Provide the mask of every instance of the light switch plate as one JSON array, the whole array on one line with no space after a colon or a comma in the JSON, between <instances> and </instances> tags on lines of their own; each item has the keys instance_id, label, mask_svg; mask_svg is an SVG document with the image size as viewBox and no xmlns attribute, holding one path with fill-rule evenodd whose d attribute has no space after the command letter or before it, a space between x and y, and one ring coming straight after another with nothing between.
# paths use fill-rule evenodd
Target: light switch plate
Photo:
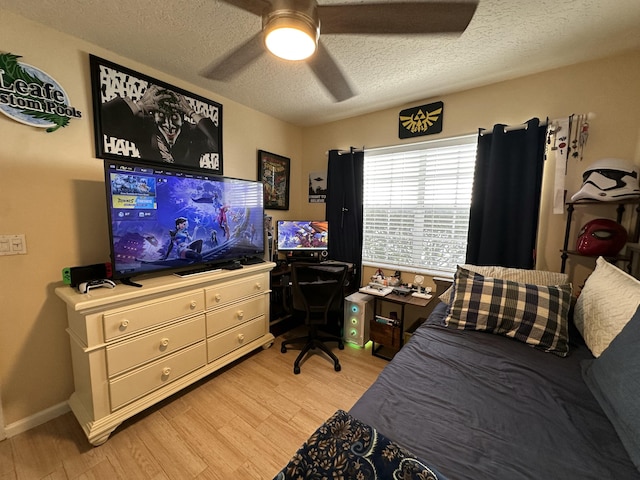
<instances>
[{"instance_id":1,"label":"light switch plate","mask_svg":"<svg viewBox=\"0 0 640 480\"><path fill-rule=\"evenodd\" d=\"M0 235L0 255L13 255L26 254L27 252L25 234L14 234L12 235Z\"/></svg>"}]
</instances>

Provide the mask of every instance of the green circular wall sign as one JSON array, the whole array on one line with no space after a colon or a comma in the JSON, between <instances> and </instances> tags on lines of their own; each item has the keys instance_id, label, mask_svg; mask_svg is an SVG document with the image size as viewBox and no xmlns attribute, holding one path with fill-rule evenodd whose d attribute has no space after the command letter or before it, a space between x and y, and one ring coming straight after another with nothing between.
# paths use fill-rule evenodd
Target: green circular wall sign
<instances>
[{"instance_id":1,"label":"green circular wall sign","mask_svg":"<svg viewBox=\"0 0 640 480\"><path fill-rule=\"evenodd\" d=\"M81 112L71 106L68 96L60 84L48 74L33 66L18 61L21 56L7 53L0 55L0 111L14 120L23 124L44 129L48 132L52 132L61 127L67 126L71 118L81 118Z\"/></svg>"}]
</instances>

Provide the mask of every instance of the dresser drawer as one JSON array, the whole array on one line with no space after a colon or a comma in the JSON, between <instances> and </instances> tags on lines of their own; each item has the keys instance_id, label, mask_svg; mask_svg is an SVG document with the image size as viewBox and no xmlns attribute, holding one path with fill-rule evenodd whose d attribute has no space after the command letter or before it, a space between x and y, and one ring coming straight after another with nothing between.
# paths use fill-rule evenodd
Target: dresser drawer
<instances>
[{"instance_id":1,"label":"dresser drawer","mask_svg":"<svg viewBox=\"0 0 640 480\"><path fill-rule=\"evenodd\" d=\"M208 362L211 362L240 347L254 340L267 333L266 318L263 316L215 336L207 339Z\"/></svg>"},{"instance_id":2,"label":"dresser drawer","mask_svg":"<svg viewBox=\"0 0 640 480\"><path fill-rule=\"evenodd\" d=\"M205 289L206 303L206 308L209 309L224 305L255 294L268 291L269 285L269 275L255 275L244 279L233 282L229 282L214 286Z\"/></svg>"},{"instance_id":3,"label":"dresser drawer","mask_svg":"<svg viewBox=\"0 0 640 480\"><path fill-rule=\"evenodd\" d=\"M128 403L174 381L206 364L206 343L202 342L158 360L133 372L124 375L110 382L111 409L114 411Z\"/></svg>"},{"instance_id":4,"label":"dresser drawer","mask_svg":"<svg viewBox=\"0 0 640 480\"><path fill-rule=\"evenodd\" d=\"M206 314L207 336L221 332L229 328L233 327L257 317L265 314L266 304L265 295L246 302L234 304L228 307L222 308Z\"/></svg>"},{"instance_id":5,"label":"dresser drawer","mask_svg":"<svg viewBox=\"0 0 640 480\"><path fill-rule=\"evenodd\" d=\"M156 331L107 347L106 351L108 376L112 377L125 371L152 360L172 353L186 346L196 343L205 338L205 315L198 316L163 329Z\"/></svg>"},{"instance_id":6,"label":"dresser drawer","mask_svg":"<svg viewBox=\"0 0 640 480\"><path fill-rule=\"evenodd\" d=\"M108 341L168 321L199 312L204 312L204 290L196 290L190 293L175 296L162 300L147 302L138 306L124 309L105 312L103 318L105 340Z\"/></svg>"}]
</instances>

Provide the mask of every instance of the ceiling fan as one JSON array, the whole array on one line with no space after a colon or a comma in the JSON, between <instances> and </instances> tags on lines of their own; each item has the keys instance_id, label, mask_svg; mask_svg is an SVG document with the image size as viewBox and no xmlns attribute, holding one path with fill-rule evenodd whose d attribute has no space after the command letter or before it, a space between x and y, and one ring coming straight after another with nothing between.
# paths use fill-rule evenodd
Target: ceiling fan
<instances>
[{"instance_id":1,"label":"ceiling fan","mask_svg":"<svg viewBox=\"0 0 640 480\"><path fill-rule=\"evenodd\" d=\"M224 81L229 79L260 57L267 49L276 55L289 60L301 60L306 59L314 74L335 100L341 102L356 95L340 68L321 41L320 34L391 34L401 35L445 33L460 33L464 31L473 17L479 0L425 1L405 1L385 3L363 3L318 5L315 0L222 0L227 3L262 17L262 30L231 52L215 61L200 73L207 78ZM296 47L294 54L277 50L279 41L282 48ZM292 38L286 37L278 39L283 34L292 33L298 36Z\"/></svg>"}]
</instances>

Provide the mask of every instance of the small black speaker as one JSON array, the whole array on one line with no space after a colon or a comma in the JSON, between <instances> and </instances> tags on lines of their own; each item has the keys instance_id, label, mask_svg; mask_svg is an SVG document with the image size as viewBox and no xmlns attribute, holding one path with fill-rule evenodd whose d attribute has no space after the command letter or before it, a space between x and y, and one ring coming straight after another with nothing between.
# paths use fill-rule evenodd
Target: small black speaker
<instances>
[{"instance_id":1,"label":"small black speaker","mask_svg":"<svg viewBox=\"0 0 640 480\"><path fill-rule=\"evenodd\" d=\"M328 260L328 250L322 250L320 253L320 261L324 261Z\"/></svg>"}]
</instances>

